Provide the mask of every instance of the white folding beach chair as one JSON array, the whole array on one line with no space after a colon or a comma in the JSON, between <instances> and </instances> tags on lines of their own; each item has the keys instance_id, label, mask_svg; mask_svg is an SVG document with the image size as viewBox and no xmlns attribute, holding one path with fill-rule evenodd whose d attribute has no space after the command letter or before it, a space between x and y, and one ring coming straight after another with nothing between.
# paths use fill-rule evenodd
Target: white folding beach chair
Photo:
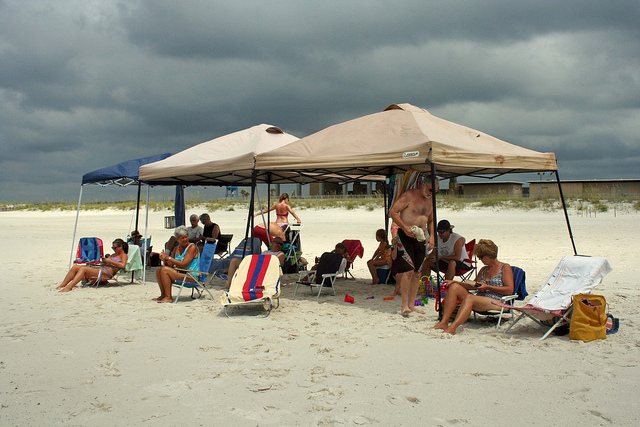
<instances>
[{"instance_id":1,"label":"white folding beach chair","mask_svg":"<svg viewBox=\"0 0 640 427\"><path fill-rule=\"evenodd\" d=\"M563 322L568 321L573 307L573 295L584 293L590 293L612 269L608 261L602 257L574 256L564 256L559 263L545 284L529 301L523 308L508 306L509 309L519 311L520 315L505 332L509 332L524 316L528 317L541 325L549 329L539 340L543 340ZM507 305L499 302L492 303L502 307ZM551 325L545 322L552 321Z\"/></svg>"},{"instance_id":2,"label":"white folding beach chair","mask_svg":"<svg viewBox=\"0 0 640 427\"><path fill-rule=\"evenodd\" d=\"M309 286L314 292L314 287L318 287L317 299L319 299L323 288L331 288L335 297L336 293L335 286L335 281L338 276L344 273L347 264L347 260L340 253L324 252L320 258L316 270L304 271L299 273L299 277L294 290L294 296L295 296L299 285ZM306 281L302 280L306 275Z\"/></svg>"}]
</instances>

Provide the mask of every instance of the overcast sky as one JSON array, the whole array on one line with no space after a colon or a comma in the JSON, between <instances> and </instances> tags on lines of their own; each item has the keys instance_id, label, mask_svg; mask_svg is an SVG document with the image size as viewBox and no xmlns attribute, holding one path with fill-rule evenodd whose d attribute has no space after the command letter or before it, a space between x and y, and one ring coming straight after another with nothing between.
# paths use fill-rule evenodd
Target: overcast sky
<instances>
[{"instance_id":1,"label":"overcast sky","mask_svg":"<svg viewBox=\"0 0 640 427\"><path fill-rule=\"evenodd\" d=\"M83 173L123 161L164 152L177 152L204 141L262 123L273 124L300 138L336 123L383 110L389 104L407 102L426 109L437 116L475 128L512 143L540 151L555 151L562 179L640 178L640 1L432 1L330 1L94 0L0 0L0 201L40 201L75 200Z\"/></svg>"}]
</instances>

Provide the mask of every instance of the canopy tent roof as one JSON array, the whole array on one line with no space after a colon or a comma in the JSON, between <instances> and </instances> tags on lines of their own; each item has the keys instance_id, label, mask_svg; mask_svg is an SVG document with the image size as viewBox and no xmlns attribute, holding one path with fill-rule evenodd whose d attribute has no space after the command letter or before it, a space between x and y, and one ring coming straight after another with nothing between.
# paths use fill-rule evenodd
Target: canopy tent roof
<instances>
[{"instance_id":1,"label":"canopy tent roof","mask_svg":"<svg viewBox=\"0 0 640 427\"><path fill-rule=\"evenodd\" d=\"M383 111L338 124L301 139L284 147L260 154L256 159L256 169L272 171L272 182L307 182L331 180L343 175L343 181L348 181L355 177L361 180L371 180L408 170L430 171L429 162L435 164L438 176L449 177L464 175L501 175L507 173L553 171L557 170L555 155L551 153L541 153L511 144L482 132L434 116L427 111L409 104L392 104ZM294 177L289 171L296 171L299 175Z\"/></svg>"},{"instance_id":2,"label":"canopy tent roof","mask_svg":"<svg viewBox=\"0 0 640 427\"><path fill-rule=\"evenodd\" d=\"M463 175L500 175L508 173L557 171L555 154L538 152L511 144L482 132L434 116L424 109L408 104L392 104L383 111L338 124L301 139L286 134L276 127L263 124L196 145L169 158L140 168L140 179L151 184L168 183L187 185L251 185L251 175L255 172L257 182L282 183L308 183L322 181L343 183L355 181L383 181L392 174L410 170L429 171L433 162L439 176L445 178Z\"/></svg>"},{"instance_id":3,"label":"canopy tent roof","mask_svg":"<svg viewBox=\"0 0 640 427\"><path fill-rule=\"evenodd\" d=\"M285 133L278 127L265 124L261 124L247 129L226 135L199 144L178 153L164 160L140 167L140 179L152 185L171 182L178 185L250 185L255 157L260 154L281 147L298 140L295 136Z\"/></svg>"},{"instance_id":4,"label":"canopy tent roof","mask_svg":"<svg viewBox=\"0 0 640 427\"><path fill-rule=\"evenodd\" d=\"M111 166L102 168L85 174L82 179L82 185L94 184L103 186L112 185L126 186L138 182L139 166L162 160L171 156L171 152L137 159L130 160Z\"/></svg>"}]
</instances>

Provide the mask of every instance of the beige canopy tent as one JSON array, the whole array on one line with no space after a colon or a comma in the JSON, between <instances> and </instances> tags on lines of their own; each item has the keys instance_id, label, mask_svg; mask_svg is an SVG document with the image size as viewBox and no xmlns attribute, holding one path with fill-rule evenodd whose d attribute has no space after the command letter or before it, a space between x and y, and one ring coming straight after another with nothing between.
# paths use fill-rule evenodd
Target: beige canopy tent
<instances>
[{"instance_id":1,"label":"beige canopy tent","mask_svg":"<svg viewBox=\"0 0 640 427\"><path fill-rule=\"evenodd\" d=\"M294 170L299 176L295 178L298 182L331 179L342 176L344 182L350 181L359 175L361 180L414 170L429 172L434 183L436 175L446 178L464 175L494 178L507 173L554 172L557 179L571 241L576 254L575 246L558 174L556 159L554 153L541 153L511 144L482 132L434 116L427 111L409 104L392 104L383 111L332 126L278 149L263 153L256 157L256 170L270 170L272 175L286 180ZM432 198L434 219L437 224L436 195ZM385 208L386 226L388 226L388 209L385 190ZM439 288L441 279L437 275ZM436 273L439 264L436 259Z\"/></svg>"},{"instance_id":2,"label":"beige canopy tent","mask_svg":"<svg viewBox=\"0 0 640 427\"><path fill-rule=\"evenodd\" d=\"M247 223L247 236L253 219L252 213L255 191L254 161L258 154L281 147L299 139L284 132L278 127L266 124L261 124L256 126L216 138L196 145L163 160L140 167L139 174L140 180L150 185L166 185L171 182L180 185L252 185L250 208L250 219Z\"/></svg>"},{"instance_id":3,"label":"beige canopy tent","mask_svg":"<svg viewBox=\"0 0 640 427\"><path fill-rule=\"evenodd\" d=\"M386 176L408 170L430 171L431 165L435 165L439 176L446 177L465 175L497 175L516 172L540 172L557 170L555 155L551 153L541 153L511 144L484 133L434 116L427 111L409 104L393 104L381 112L365 116L332 126L280 148L256 156L256 170L269 170L283 179L291 179L290 175L278 171L296 171L305 177L294 178L296 182L320 180L325 177L330 181L341 175L348 181L357 177L362 181L366 175L376 181L375 176Z\"/></svg>"},{"instance_id":4,"label":"beige canopy tent","mask_svg":"<svg viewBox=\"0 0 640 427\"><path fill-rule=\"evenodd\" d=\"M281 147L297 140L295 136L285 133L278 127L266 124L261 124L247 129L222 136L206 142L201 143L160 161L142 166L139 172L140 180L151 185L158 183L174 183L178 185L250 185L252 181L252 172L254 168L254 160L257 155Z\"/></svg>"}]
</instances>

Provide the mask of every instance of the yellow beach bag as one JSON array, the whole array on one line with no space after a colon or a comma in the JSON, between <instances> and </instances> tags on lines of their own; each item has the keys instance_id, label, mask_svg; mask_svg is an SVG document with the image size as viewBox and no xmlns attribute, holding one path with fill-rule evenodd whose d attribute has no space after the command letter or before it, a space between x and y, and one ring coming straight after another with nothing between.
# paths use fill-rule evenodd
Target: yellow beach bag
<instances>
[{"instance_id":1,"label":"yellow beach bag","mask_svg":"<svg viewBox=\"0 0 640 427\"><path fill-rule=\"evenodd\" d=\"M599 295L583 294L577 294L573 296L573 310L570 325L570 339L581 340L585 342L591 341L597 339L606 339L606 325L607 321L606 306L606 301L604 297Z\"/></svg>"}]
</instances>

